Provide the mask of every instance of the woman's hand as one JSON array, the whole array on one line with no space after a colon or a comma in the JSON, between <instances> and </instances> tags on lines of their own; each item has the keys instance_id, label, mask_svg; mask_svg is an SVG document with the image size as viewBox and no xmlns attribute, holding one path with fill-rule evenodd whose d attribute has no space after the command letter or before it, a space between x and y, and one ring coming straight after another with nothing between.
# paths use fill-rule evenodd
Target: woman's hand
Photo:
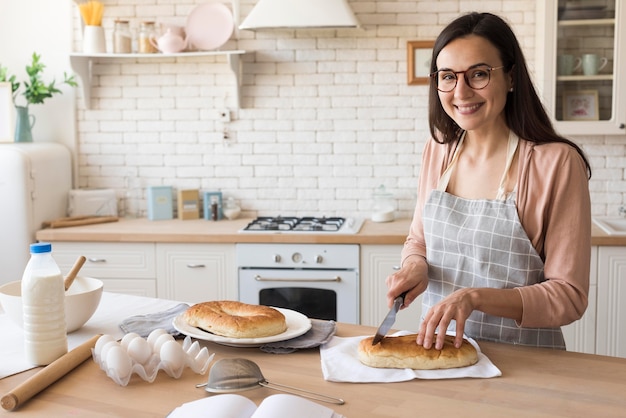
<instances>
[{"instance_id":1,"label":"woman's hand","mask_svg":"<svg viewBox=\"0 0 626 418\"><path fill-rule=\"evenodd\" d=\"M473 293L475 289L470 288L466 288L455 291L451 294L432 307L426 314L421 324L417 339L417 343L427 349L431 348L434 342L434 348L440 350L443 346L447 328L452 320L456 320L456 335L454 341L455 347L459 348L462 344L465 322L475 308ZM439 330L436 341L434 341L435 330Z\"/></svg>"},{"instance_id":2,"label":"woman's hand","mask_svg":"<svg viewBox=\"0 0 626 418\"><path fill-rule=\"evenodd\" d=\"M404 292L407 291L402 308L408 307L418 296L426 290L428 283L428 275L427 277L428 267L424 257L414 256L406 260L401 269L386 278L386 283L388 290L387 297L388 307L392 307L394 299Z\"/></svg>"},{"instance_id":3,"label":"woman's hand","mask_svg":"<svg viewBox=\"0 0 626 418\"><path fill-rule=\"evenodd\" d=\"M464 288L454 292L430 308L421 324L417 339L417 343L428 349L432 347L433 342L436 349L442 349L447 328L452 320L456 320L456 334L454 343L457 348L461 346L463 337L466 320L475 309L493 316L505 317L520 322L522 317L523 307L521 296L517 289L471 288ZM436 329L439 329L436 341L433 341Z\"/></svg>"}]
</instances>

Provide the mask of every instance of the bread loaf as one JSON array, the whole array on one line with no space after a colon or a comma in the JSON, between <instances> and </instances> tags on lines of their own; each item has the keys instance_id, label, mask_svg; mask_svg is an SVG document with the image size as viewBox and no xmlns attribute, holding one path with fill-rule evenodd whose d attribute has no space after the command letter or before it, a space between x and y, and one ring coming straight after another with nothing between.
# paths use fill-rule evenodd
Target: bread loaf
<instances>
[{"instance_id":1,"label":"bread loaf","mask_svg":"<svg viewBox=\"0 0 626 418\"><path fill-rule=\"evenodd\" d=\"M380 343L372 346L373 336L361 340L358 349L358 358L365 365L377 368L406 368L418 370L447 369L469 366L478 362L478 355L474 346L464 339L461 348L454 347L454 337L446 336L443 350L436 350L434 347L428 350L416 343L417 333L409 335L383 338Z\"/></svg>"},{"instance_id":2,"label":"bread loaf","mask_svg":"<svg viewBox=\"0 0 626 418\"><path fill-rule=\"evenodd\" d=\"M277 335L285 331L287 327L284 315L276 309L267 306L246 304L238 301L213 301L195 304L185 311L183 317L189 325L200 328L214 334L231 338L259 338Z\"/></svg>"}]
</instances>

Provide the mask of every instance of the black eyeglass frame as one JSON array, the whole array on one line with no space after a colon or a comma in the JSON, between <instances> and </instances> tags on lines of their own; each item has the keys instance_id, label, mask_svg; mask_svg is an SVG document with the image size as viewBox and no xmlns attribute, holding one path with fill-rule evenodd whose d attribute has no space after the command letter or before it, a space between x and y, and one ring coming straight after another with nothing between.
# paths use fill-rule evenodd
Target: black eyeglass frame
<instances>
[{"instance_id":1,"label":"black eyeglass frame","mask_svg":"<svg viewBox=\"0 0 626 418\"><path fill-rule=\"evenodd\" d=\"M456 87L459 79L458 74L463 74L464 79L467 85L474 90L481 90L487 87L491 80L491 71L502 69L506 67L505 65L500 66L496 67L490 67L485 64L480 64L471 67L463 71L453 71L445 69L443 70L438 70L434 72L429 74L429 76L435 83L437 90L441 92L446 93L453 91ZM479 68L487 71L488 77L487 83L483 86L478 88L473 88L467 76L467 72L473 70L479 69ZM438 77L438 73L443 71L448 72L455 75L455 84L451 89L447 90L442 90L439 88Z\"/></svg>"}]
</instances>

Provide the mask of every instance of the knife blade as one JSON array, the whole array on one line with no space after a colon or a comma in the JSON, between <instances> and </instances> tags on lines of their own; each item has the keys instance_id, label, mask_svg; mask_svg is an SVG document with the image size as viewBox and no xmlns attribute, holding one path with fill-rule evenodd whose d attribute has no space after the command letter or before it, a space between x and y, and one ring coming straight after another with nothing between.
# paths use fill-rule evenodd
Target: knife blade
<instances>
[{"instance_id":1,"label":"knife blade","mask_svg":"<svg viewBox=\"0 0 626 418\"><path fill-rule=\"evenodd\" d=\"M406 291L394 299L393 305L388 313L378 328L371 345L375 345L379 343L390 329L395 322L396 316L397 313L404 302L404 299L408 291Z\"/></svg>"}]
</instances>

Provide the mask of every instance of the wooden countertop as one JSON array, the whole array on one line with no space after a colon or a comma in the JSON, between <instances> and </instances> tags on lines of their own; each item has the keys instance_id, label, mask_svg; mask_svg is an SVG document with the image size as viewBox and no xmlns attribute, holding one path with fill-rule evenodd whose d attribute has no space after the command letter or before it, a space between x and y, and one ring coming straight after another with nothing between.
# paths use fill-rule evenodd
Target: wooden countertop
<instances>
[{"instance_id":1,"label":"wooden countertop","mask_svg":"<svg viewBox=\"0 0 626 418\"><path fill-rule=\"evenodd\" d=\"M382 417L411 418L418 416L519 417L623 417L626 410L626 359L484 342L480 344L482 350L502 372L502 377L486 379L415 380L397 383L336 383L323 380L318 349L305 350L289 354L267 354L256 348L237 348L202 342L216 355L215 360L228 357L243 357L257 362L267 380L340 397L346 401L345 405L323 404L350 418ZM208 374L201 377L187 368L180 379L172 379L161 371L153 384L134 376L127 387L117 386L90 358L67 375L40 393L14 412L0 410L0 416L38 417L42 416L137 417L162 417L183 403L210 396L193 385L206 381ZM337 336L368 336L375 332L375 328L355 325L339 324ZM0 391L3 395L35 373L36 369L0 380ZM265 387L240 393L258 404L266 397L277 392Z\"/></svg>"},{"instance_id":2,"label":"wooden countertop","mask_svg":"<svg viewBox=\"0 0 626 418\"><path fill-rule=\"evenodd\" d=\"M385 223L378 223L366 220L358 234L349 235L329 234L258 233L239 233L252 219L209 221L203 219L195 220L177 220L151 221L145 218L133 219L128 218L117 222L62 228L40 230L36 234L37 239L43 241L108 242L220 243L304 243L345 244L403 245L411 223L408 218ZM615 246L626 246L626 236L614 236L608 235L593 223L592 234L592 245Z\"/></svg>"},{"instance_id":3,"label":"wooden countertop","mask_svg":"<svg viewBox=\"0 0 626 418\"><path fill-rule=\"evenodd\" d=\"M44 229L36 233L37 240L48 241L142 242L189 243L312 243L335 244L403 244L409 229L410 220L400 220L384 223L377 223L366 220L358 234L322 234L270 233L239 233L252 219L209 221L203 219L195 220L174 220L152 221L142 218L140 219L122 219L116 222L64 228Z\"/></svg>"}]
</instances>

